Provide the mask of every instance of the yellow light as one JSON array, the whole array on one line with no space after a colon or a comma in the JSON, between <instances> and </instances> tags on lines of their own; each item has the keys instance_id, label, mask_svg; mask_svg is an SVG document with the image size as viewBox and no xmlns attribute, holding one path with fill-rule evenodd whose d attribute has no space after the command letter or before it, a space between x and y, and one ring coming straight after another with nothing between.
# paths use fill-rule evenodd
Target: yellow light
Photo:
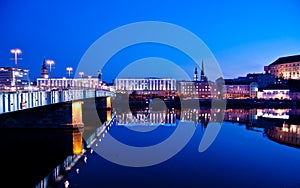
<instances>
[{"instance_id":1,"label":"yellow light","mask_svg":"<svg viewBox=\"0 0 300 188\"><path fill-rule=\"evenodd\" d=\"M111 97L107 97L106 100L106 106L107 108L111 108L112 107L111 102Z\"/></svg>"},{"instance_id":2,"label":"yellow light","mask_svg":"<svg viewBox=\"0 0 300 188\"><path fill-rule=\"evenodd\" d=\"M73 154L81 154L83 150L82 149L82 135L80 131L75 131L72 133L73 143Z\"/></svg>"},{"instance_id":3,"label":"yellow light","mask_svg":"<svg viewBox=\"0 0 300 188\"><path fill-rule=\"evenodd\" d=\"M72 125L75 126L81 126L83 125L82 116L82 107L83 101L75 101L77 102L72 102Z\"/></svg>"}]
</instances>

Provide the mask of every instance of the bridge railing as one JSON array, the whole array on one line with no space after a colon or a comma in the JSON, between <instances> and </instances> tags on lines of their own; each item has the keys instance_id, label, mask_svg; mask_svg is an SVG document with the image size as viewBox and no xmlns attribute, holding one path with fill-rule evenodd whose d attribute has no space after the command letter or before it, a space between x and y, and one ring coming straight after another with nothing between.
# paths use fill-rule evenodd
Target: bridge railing
<instances>
[{"instance_id":1,"label":"bridge railing","mask_svg":"<svg viewBox=\"0 0 300 188\"><path fill-rule=\"evenodd\" d=\"M13 92L15 93L10 92L0 93L0 114L10 112L31 108L47 105L58 103L89 98L109 96L113 96L115 94L109 90L96 90L92 89L88 90L75 90L72 89L68 90L46 91L40 91L18 92Z\"/></svg>"}]
</instances>

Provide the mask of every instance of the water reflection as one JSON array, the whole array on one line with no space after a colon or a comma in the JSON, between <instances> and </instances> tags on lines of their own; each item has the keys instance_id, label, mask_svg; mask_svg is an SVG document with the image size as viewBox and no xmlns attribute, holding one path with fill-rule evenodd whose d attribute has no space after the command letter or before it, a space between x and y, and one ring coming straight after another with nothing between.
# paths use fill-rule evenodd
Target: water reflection
<instances>
[{"instance_id":1,"label":"water reflection","mask_svg":"<svg viewBox=\"0 0 300 188\"><path fill-rule=\"evenodd\" d=\"M226 109L224 112L224 117L223 121L237 123L240 125L245 125L246 130L261 132L271 140L279 143L297 147L300 147L300 128L299 121L300 109ZM147 125L157 126L170 125L176 125L176 121L183 121L194 122L194 126L200 125L204 129L208 126L210 121L221 121L218 117L220 110L207 108L201 109L176 109L172 108L170 109L162 110L140 109L132 109L132 111L123 111L115 108L118 125L127 126L140 125L138 126Z\"/></svg>"},{"instance_id":2,"label":"water reflection","mask_svg":"<svg viewBox=\"0 0 300 188\"><path fill-rule=\"evenodd\" d=\"M296 125L283 123L282 127L274 127L271 129L267 129L265 130L265 134L272 140L277 142L280 143L292 146L299 147L300 147L300 125Z\"/></svg>"},{"instance_id":3,"label":"water reflection","mask_svg":"<svg viewBox=\"0 0 300 188\"><path fill-rule=\"evenodd\" d=\"M58 164L59 164L67 158L70 160L82 152L82 136L80 130L73 130L31 129L27 130L15 129L1 129L0 135L1 149L3 152L0 156L2 162L1 169L3 171L1 179L1 183L5 184L13 182L20 183L24 187L32 187L47 176L48 178L47 182L43 182L41 187L46 187L46 184L53 182L63 169L56 168ZM69 167L66 162L62 167ZM48 176L48 175L52 170L52 175Z\"/></svg>"}]
</instances>

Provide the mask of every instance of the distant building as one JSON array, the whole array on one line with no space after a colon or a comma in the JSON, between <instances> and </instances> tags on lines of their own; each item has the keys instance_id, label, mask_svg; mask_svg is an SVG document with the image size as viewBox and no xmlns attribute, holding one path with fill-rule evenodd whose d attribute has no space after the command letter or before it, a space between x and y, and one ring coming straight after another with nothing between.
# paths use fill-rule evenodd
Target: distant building
<instances>
[{"instance_id":1,"label":"distant building","mask_svg":"<svg viewBox=\"0 0 300 188\"><path fill-rule=\"evenodd\" d=\"M258 89L264 88L268 86L269 85L274 84L276 81L276 77L274 75L270 74L266 73L268 74L262 73L251 73L247 74L246 78L248 78L249 82L250 85L252 82L256 82L257 84Z\"/></svg>"},{"instance_id":2,"label":"distant building","mask_svg":"<svg viewBox=\"0 0 300 188\"><path fill-rule=\"evenodd\" d=\"M177 88L179 93L185 98L190 98L205 99L209 99L213 97L212 94L212 85L214 85L214 83L213 82L209 82L204 72L204 65L202 61L202 67L201 71L200 80L198 80L198 74L197 67L195 68L194 75L194 80L192 81L178 81Z\"/></svg>"},{"instance_id":3,"label":"distant building","mask_svg":"<svg viewBox=\"0 0 300 188\"><path fill-rule=\"evenodd\" d=\"M263 91L258 92L257 98L260 99L277 99L279 100L290 99L290 88L289 90L288 86L284 85L272 84L274 85L270 85L262 90Z\"/></svg>"},{"instance_id":4,"label":"distant building","mask_svg":"<svg viewBox=\"0 0 300 188\"><path fill-rule=\"evenodd\" d=\"M258 83L257 84L258 89L264 88L271 84L273 84L277 81L276 80L275 76L271 74L259 73L250 73L245 76L247 77L241 77L230 79L225 79L225 84L228 85L249 85L254 82Z\"/></svg>"},{"instance_id":5,"label":"distant building","mask_svg":"<svg viewBox=\"0 0 300 188\"><path fill-rule=\"evenodd\" d=\"M145 92L149 92L168 91L176 91L176 81L175 79L167 78L118 78L116 79L115 80L115 88L117 92L130 92L134 91Z\"/></svg>"},{"instance_id":6,"label":"distant building","mask_svg":"<svg viewBox=\"0 0 300 188\"><path fill-rule=\"evenodd\" d=\"M196 66L194 73L194 81L197 81L198 79L198 73L197 68Z\"/></svg>"},{"instance_id":7,"label":"distant building","mask_svg":"<svg viewBox=\"0 0 300 188\"><path fill-rule=\"evenodd\" d=\"M41 78L48 78L49 77L48 73L46 60L44 59L41 70Z\"/></svg>"},{"instance_id":8,"label":"distant building","mask_svg":"<svg viewBox=\"0 0 300 188\"><path fill-rule=\"evenodd\" d=\"M291 79L300 79L300 55L295 55L291 56L281 57L279 58L268 66L269 72L270 73L276 76L276 78Z\"/></svg>"},{"instance_id":9,"label":"distant building","mask_svg":"<svg viewBox=\"0 0 300 188\"><path fill-rule=\"evenodd\" d=\"M258 90L267 87L270 85L275 84L276 80L275 76L271 74L257 73L246 74L248 75L245 77L241 77L230 79L225 79L225 89L224 94L225 92L225 98L252 98L256 98Z\"/></svg>"},{"instance_id":10,"label":"distant building","mask_svg":"<svg viewBox=\"0 0 300 188\"><path fill-rule=\"evenodd\" d=\"M0 70L0 86L1 90L14 91L18 88L18 90L23 90L30 85L29 70L27 69L18 68L6 67L1 67Z\"/></svg>"},{"instance_id":11,"label":"distant building","mask_svg":"<svg viewBox=\"0 0 300 188\"><path fill-rule=\"evenodd\" d=\"M291 88L290 91L290 98L293 100L300 100L300 88Z\"/></svg>"},{"instance_id":12,"label":"distant building","mask_svg":"<svg viewBox=\"0 0 300 188\"><path fill-rule=\"evenodd\" d=\"M87 76L89 77L75 78L65 78L67 77L59 78L37 78L37 86L42 89L65 89L69 88L78 89L96 89L102 86L103 85L101 81L100 83L98 77Z\"/></svg>"},{"instance_id":13,"label":"distant building","mask_svg":"<svg viewBox=\"0 0 300 188\"><path fill-rule=\"evenodd\" d=\"M224 85L225 89L224 93L225 95L224 97L227 99L245 99L250 98L250 85L246 85L230 84L231 85L227 84Z\"/></svg>"},{"instance_id":14,"label":"distant building","mask_svg":"<svg viewBox=\"0 0 300 188\"><path fill-rule=\"evenodd\" d=\"M206 99L212 98L211 92L212 84L214 83L210 82L194 81L178 81L178 90L181 95L186 98L189 97L193 98Z\"/></svg>"}]
</instances>

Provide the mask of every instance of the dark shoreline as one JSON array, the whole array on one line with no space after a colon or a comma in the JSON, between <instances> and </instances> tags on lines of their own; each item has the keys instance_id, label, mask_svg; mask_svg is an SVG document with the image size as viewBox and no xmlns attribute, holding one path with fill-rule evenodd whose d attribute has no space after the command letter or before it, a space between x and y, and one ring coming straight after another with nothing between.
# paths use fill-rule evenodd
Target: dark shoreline
<instances>
[{"instance_id":1,"label":"dark shoreline","mask_svg":"<svg viewBox=\"0 0 300 188\"><path fill-rule=\"evenodd\" d=\"M217 107L219 104L222 108L222 106L226 105L226 108L247 108L245 109L256 108L300 108L300 100L273 100L251 99L226 99L222 100L214 99L215 100L207 99L189 99L187 100L164 100L165 105L169 108L182 108L180 107L187 108L211 108L212 106L212 101L213 103L213 107ZM124 107L129 104L130 108L142 108L149 107L149 104L155 107L156 103L159 103L156 101L150 103L144 100L131 100L128 102L128 98L126 102L126 100L113 100L112 105L114 107ZM161 100L160 105L162 102Z\"/></svg>"}]
</instances>

